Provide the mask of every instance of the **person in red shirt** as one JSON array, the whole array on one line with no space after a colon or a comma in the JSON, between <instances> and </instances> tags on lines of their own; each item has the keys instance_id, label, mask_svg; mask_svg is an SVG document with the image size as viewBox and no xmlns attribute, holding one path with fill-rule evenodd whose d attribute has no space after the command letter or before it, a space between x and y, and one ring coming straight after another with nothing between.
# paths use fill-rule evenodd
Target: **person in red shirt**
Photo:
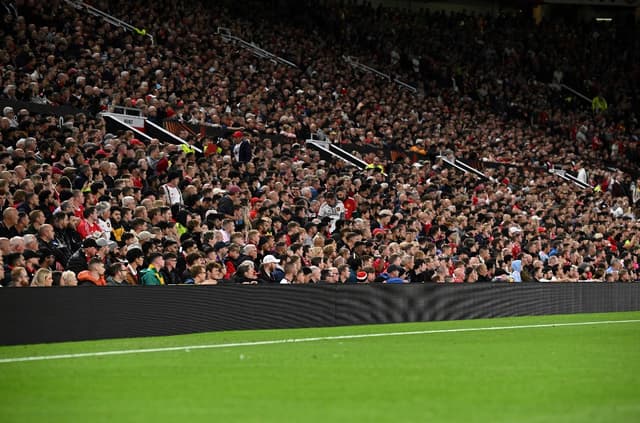
<instances>
[{"instance_id":1,"label":"person in red shirt","mask_svg":"<svg viewBox=\"0 0 640 423\"><path fill-rule=\"evenodd\" d=\"M84 239L92 235L101 233L102 231L98 223L98 215L97 211L95 207L92 206L85 209L83 213L83 218L77 226L76 231L81 235L82 239Z\"/></svg>"},{"instance_id":2,"label":"person in red shirt","mask_svg":"<svg viewBox=\"0 0 640 423\"><path fill-rule=\"evenodd\" d=\"M354 211L357 210L357 203L355 199L347 194L347 190L342 187L336 188L336 195L339 200L342 201L345 209L345 219L350 220Z\"/></svg>"}]
</instances>

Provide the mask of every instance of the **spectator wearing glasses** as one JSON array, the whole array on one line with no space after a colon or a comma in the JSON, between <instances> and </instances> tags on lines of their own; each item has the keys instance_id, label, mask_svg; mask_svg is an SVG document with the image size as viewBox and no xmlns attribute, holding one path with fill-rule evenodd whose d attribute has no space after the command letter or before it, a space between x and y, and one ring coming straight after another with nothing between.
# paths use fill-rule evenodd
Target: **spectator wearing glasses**
<instances>
[{"instance_id":1,"label":"spectator wearing glasses","mask_svg":"<svg viewBox=\"0 0 640 423\"><path fill-rule=\"evenodd\" d=\"M193 284L198 285L217 285L217 281L212 279L208 279L206 270L205 266L199 265L194 265L191 269L193 276Z\"/></svg>"},{"instance_id":2,"label":"spectator wearing glasses","mask_svg":"<svg viewBox=\"0 0 640 423\"><path fill-rule=\"evenodd\" d=\"M322 271L324 272L323 273L322 280L324 283L331 284L335 284L339 282L339 271L337 267L330 267Z\"/></svg>"},{"instance_id":3,"label":"spectator wearing glasses","mask_svg":"<svg viewBox=\"0 0 640 423\"><path fill-rule=\"evenodd\" d=\"M127 269L125 264L121 263L117 263L111 265L108 270L107 285L110 286L127 286L129 285L126 279Z\"/></svg>"}]
</instances>

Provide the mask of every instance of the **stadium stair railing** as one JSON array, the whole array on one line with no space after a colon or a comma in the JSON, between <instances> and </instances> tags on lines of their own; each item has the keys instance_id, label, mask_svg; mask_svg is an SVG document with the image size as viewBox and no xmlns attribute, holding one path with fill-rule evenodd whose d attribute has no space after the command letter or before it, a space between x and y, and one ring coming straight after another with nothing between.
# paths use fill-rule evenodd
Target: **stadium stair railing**
<instances>
[{"instance_id":1,"label":"stadium stair railing","mask_svg":"<svg viewBox=\"0 0 640 423\"><path fill-rule=\"evenodd\" d=\"M343 60L348 64L354 68L366 72L374 74L391 82L394 82L402 88L410 91L415 94L419 91L417 88L406 83L396 78L394 78L390 75L382 72L369 66L365 65L361 63L356 59L350 56L343 56Z\"/></svg>"},{"instance_id":2,"label":"stadium stair railing","mask_svg":"<svg viewBox=\"0 0 640 423\"><path fill-rule=\"evenodd\" d=\"M275 63L285 64L291 67L298 68L298 66L292 62L259 47L253 43L248 42L236 36L232 35L230 30L228 28L218 27L216 32L225 42L232 42L239 46L244 48L259 58L271 60Z\"/></svg>"},{"instance_id":3,"label":"stadium stair railing","mask_svg":"<svg viewBox=\"0 0 640 423\"><path fill-rule=\"evenodd\" d=\"M105 123L107 132L115 134L120 131L132 131L136 136L138 138L148 141L152 138L143 131L144 127L144 118L136 117L138 121L142 122L142 126L136 127L132 117L106 112L100 114L105 121Z\"/></svg>"},{"instance_id":4,"label":"stadium stair railing","mask_svg":"<svg viewBox=\"0 0 640 423\"><path fill-rule=\"evenodd\" d=\"M144 125L145 133L166 143L178 144L182 144L189 145L191 149L199 153L202 153L202 149L198 148L197 146L191 145L185 140L181 138L173 133L147 119L145 119Z\"/></svg>"},{"instance_id":5,"label":"stadium stair railing","mask_svg":"<svg viewBox=\"0 0 640 423\"><path fill-rule=\"evenodd\" d=\"M585 95L574 89L565 84L559 84L560 87L568 91L569 91L578 97L579 97L591 104L592 100Z\"/></svg>"},{"instance_id":6,"label":"stadium stair railing","mask_svg":"<svg viewBox=\"0 0 640 423\"><path fill-rule=\"evenodd\" d=\"M141 36L148 37L151 41L152 45L154 45L154 38L152 34L147 33L145 28L140 29L111 15L88 4L81 1L73 0L64 0L71 6L78 10L83 10L92 15L98 17L114 26L120 27Z\"/></svg>"},{"instance_id":7,"label":"stadium stair railing","mask_svg":"<svg viewBox=\"0 0 640 423\"><path fill-rule=\"evenodd\" d=\"M316 138L315 139L312 134L312 138L306 140L306 146L314 149L327 156L339 159L363 171L368 165L368 163L343 149L333 144L329 141Z\"/></svg>"},{"instance_id":8,"label":"stadium stair railing","mask_svg":"<svg viewBox=\"0 0 640 423\"><path fill-rule=\"evenodd\" d=\"M478 178L484 180L489 180L495 182L492 178L488 176L479 170L464 162L456 158L454 154L450 152L444 154L440 154L436 157L438 158L451 167L452 167L465 173L469 173L473 174Z\"/></svg>"},{"instance_id":9,"label":"stadium stair railing","mask_svg":"<svg viewBox=\"0 0 640 423\"><path fill-rule=\"evenodd\" d=\"M550 168L548 171L552 174L562 178L569 182L571 182L582 189L589 189L593 190L593 186L580 180L575 176L563 169Z\"/></svg>"}]
</instances>

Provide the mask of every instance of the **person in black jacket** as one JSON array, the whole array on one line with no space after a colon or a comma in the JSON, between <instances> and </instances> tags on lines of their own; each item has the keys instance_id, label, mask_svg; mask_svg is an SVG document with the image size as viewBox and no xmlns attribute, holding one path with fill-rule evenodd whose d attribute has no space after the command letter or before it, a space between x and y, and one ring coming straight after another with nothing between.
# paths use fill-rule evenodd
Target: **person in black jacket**
<instances>
[{"instance_id":1,"label":"person in black jacket","mask_svg":"<svg viewBox=\"0 0 640 423\"><path fill-rule=\"evenodd\" d=\"M65 246L61 246L55 238L55 232L53 226L48 224L43 224L38 230L38 234L37 239L40 252L47 252L45 254L53 254L57 263L58 262L62 267L67 263L70 257L66 252Z\"/></svg>"},{"instance_id":2,"label":"person in black jacket","mask_svg":"<svg viewBox=\"0 0 640 423\"><path fill-rule=\"evenodd\" d=\"M240 163L249 163L252 159L252 150L250 141L247 139L241 131L235 131L232 136L234 140L234 145L233 150L234 156L236 161Z\"/></svg>"},{"instance_id":3,"label":"person in black jacket","mask_svg":"<svg viewBox=\"0 0 640 423\"><path fill-rule=\"evenodd\" d=\"M70 258L67 264L66 269L72 271L77 274L84 270L88 270L88 264L89 260L96 256L98 252L99 248L98 244L94 238L88 238L84 240L81 248L78 249Z\"/></svg>"},{"instance_id":4,"label":"person in black jacket","mask_svg":"<svg viewBox=\"0 0 640 423\"><path fill-rule=\"evenodd\" d=\"M262 261L258 275L258 283L268 283L279 284L284 276L284 272L277 267L280 262L281 261L272 255L266 255Z\"/></svg>"},{"instance_id":5,"label":"person in black jacket","mask_svg":"<svg viewBox=\"0 0 640 423\"><path fill-rule=\"evenodd\" d=\"M164 256L165 265L160 271L163 277L166 284L178 284L182 283L181 277L176 268L177 259L177 255L174 253L165 253Z\"/></svg>"}]
</instances>

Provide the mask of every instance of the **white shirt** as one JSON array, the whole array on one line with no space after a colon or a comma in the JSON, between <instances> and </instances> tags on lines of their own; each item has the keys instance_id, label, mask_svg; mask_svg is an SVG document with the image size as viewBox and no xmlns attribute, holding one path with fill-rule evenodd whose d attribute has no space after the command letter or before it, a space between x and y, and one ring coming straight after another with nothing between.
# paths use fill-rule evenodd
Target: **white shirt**
<instances>
[{"instance_id":1,"label":"white shirt","mask_svg":"<svg viewBox=\"0 0 640 423\"><path fill-rule=\"evenodd\" d=\"M103 233L103 235L102 235L105 239L109 240L111 239L112 225L109 219L104 220L101 218L98 219L98 224Z\"/></svg>"},{"instance_id":2,"label":"white shirt","mask_svg":"<svg viewBox=\"0 0 640 423\"><path fill-rule=\"evenodd\" d=\"M163 185L163 189L167 203L170 205L177 204L182 204L183 202L182 195L179 189L168 184Z\"/></svg>"},{"instance_id":3,"label":"white shirt","mask_svg":"<svg viewBox=\"0 0 640 423\"><path fill-rule=\"evenodd\" d=\"M325 202L320 206L318 213L318 217L330 217L332 220L330 230L332 233L335 229L335 222L340 219L344 217L345 213L345 208L343 202L337 199L335 206L331 206Z\"/></svg>"}]
</instances>

